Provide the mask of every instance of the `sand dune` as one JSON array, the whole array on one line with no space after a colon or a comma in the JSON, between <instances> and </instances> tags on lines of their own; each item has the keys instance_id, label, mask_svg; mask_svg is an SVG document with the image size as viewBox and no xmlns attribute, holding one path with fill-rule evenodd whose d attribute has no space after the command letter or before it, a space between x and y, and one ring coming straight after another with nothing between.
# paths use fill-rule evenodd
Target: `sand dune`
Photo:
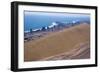
<instances>
[{"instance_id":1,"label":"sand dune","mask_svg":"<svg viewBox=\"0 0 100 73\"><path fill-rule=\"evenodd\" d=\"M87 47L84 49L88 48L87 49L91 47L89 47L90 35L90 25L88 24L79 24L81 25L77 25L70 28L68 28L58 32L54 32L49 35L46 36L40 39L34 41L26 42L24 45L25 49L24 50L24 61L35 61L47 58L53 56L68 52L69 52L75 49L77 44L77 47L81 47L80 44L83 43L81 44L86 44L88 41L88 47ZM75 55L76 57L78 56L76 55ZM75 51L74 53L76 53Z\"/></svg>"},{"instance_id":2,"label":"sand dune","mask_svg":"<svg viewBox=\"0 0 100 73\"><path fill-rule=\"evenodd\" d=\"M75 46L77 47L74 47L74 49L60 54L52 56L45 58L39 60L43 60L41 61L49 60L59 60L68 59L66 60L71 59L85 59L90 58L90 49L89 42L85 42L87 43L82 43Z\"/></svg>"}]
</instances>

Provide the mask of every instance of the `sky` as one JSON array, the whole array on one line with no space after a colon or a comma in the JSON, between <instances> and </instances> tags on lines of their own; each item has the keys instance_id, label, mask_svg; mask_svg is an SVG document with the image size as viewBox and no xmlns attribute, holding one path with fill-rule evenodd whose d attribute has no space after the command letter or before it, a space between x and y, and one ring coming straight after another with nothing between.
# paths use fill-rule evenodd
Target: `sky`
<instances>
[{"instance_id":1,"label":"sky","mask_svg":"<svg viewBox=\"0 0 100 73\"><path fill-rule=\"evenodd\" d=\"M65 12L67 13L63 12L37 12L33 11L35 12L31 11L24 11L25 16L26 15L31 15L29 16L33 15L37 15L42 16L40 15L47 16L61 16L74 17L83 17L90 16L90 14L86 13L88 14L84 13L86 14L82 13L69 13Z\"/></svg>"}]
</instances>

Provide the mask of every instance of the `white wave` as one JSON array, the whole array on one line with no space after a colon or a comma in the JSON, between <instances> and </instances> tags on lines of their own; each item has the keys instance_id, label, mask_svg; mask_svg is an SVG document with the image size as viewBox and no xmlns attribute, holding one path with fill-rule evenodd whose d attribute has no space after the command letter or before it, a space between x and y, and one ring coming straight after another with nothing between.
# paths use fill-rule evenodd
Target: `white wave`
<instances>
[{"instance_id":1,"label":"white wave","mask_svg":"<svg viewBox=\"0 0 100 73\"><path fill-rule=\"evenodd\" d=\"M53 22L52 25L51 25L47 27L51 28L58 25L56 22Z\"/></svg>"}]
</instances>

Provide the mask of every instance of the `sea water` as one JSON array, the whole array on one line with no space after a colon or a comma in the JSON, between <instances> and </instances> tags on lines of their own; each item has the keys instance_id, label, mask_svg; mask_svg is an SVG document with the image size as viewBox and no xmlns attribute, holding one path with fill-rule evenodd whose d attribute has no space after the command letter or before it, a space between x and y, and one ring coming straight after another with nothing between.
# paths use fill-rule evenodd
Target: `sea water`
<instances>
[{"instance_id":1,"label":"sea water","mask_svg":"<svg viewBox=\"0 0 100 73\"><path fill-rule=\"evenodd\" d=\"M24 11L24 32L27 31L29 31L31 29L35 30L36 29L40 29L40 28L49 26L54 22L59 22L66 23L67 26L69 23L76 23L74 22L81 21L79 22L84 21L85 22L86 21L90 22L90 14L78 13L69 13L65 12L67 13L57 12L40 12L28 11Z\"/></svg>"}]
</instances>

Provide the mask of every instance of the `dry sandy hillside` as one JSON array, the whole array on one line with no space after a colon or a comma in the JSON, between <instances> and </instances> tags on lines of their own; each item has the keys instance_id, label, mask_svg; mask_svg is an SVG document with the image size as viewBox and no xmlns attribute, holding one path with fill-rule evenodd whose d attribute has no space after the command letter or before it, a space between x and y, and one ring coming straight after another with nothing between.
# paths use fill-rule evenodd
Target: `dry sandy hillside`
<instances>
[{"instance_id":1,"label":"dry sandy hillside","mask_svg":"<svg viewBox=\"0 0 100 73\"><path fill-rule=\"evenodd\" d=\"M48 60L56 58L57 55L58 59L64 59L64 58L61 58L64 53L68 53L64 55L66 55L66 57L67 57L67 55L71 56L73 60L76 56L77 59L77 57L82 59L82 56L80 57L78 57L83 52L90 49L89 43L90 39L90 25L88 24L84 24L86 23L78 25L77 25L63 30L58 32L53 32L53 33L42 38L34 41L33 40L25 43L24 46L25 50L24 48L24 61L31 61L44 60ZM87 54L89 54L88 55L88 57L90 53L89 50ZM66 58L65 59L69 59L70 57L67 58ZM84 58L85 58L85 54L83 57ZM86 54L86 59L87 57L87 56ZM59 57L60 54L60 58Z\"/></svg>"}]
</instances>

